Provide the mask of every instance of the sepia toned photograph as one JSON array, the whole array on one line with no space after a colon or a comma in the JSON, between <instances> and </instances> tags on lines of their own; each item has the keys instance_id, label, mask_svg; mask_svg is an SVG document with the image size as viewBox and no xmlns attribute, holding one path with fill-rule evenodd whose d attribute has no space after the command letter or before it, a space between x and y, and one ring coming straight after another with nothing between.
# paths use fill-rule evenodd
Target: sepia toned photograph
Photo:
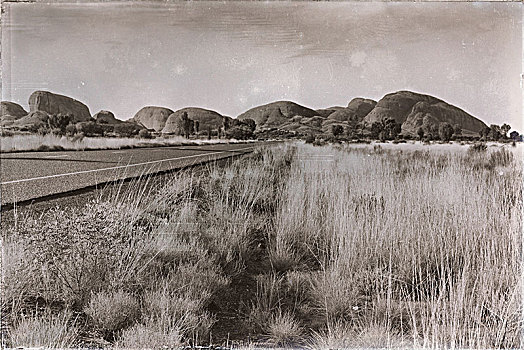
<instances>
[{"instance_id":1,"label":"sepia toned photograph","mask_svg":"<svg viewBox=\"0 0 524 350\"><path fill-rule=\"evenodd\" d=\"M523 2L199 1L35 1L2 1L1 10L0 226L1 236L0 344L2 349L176 349L180 350L285 349L514 349L524 348L523 262L523 83Z\"/></svg>"}]
</instances>

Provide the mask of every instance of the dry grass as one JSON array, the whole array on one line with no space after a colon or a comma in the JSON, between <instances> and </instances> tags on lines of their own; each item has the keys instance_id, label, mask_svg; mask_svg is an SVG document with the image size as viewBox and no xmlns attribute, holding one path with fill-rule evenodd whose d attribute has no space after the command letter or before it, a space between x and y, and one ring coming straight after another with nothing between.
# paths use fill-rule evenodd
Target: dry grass
<instances>
[{"instance_id":1,"label":"dry grass","mask_svg":"<svg viewBox=\"0 0 524 350\"><path fill-rule=\"evenodd\" d=\"M134 323L140 316L140 310L138 302L134 296L121 290L113 292L99 292L91 296L90 301L84 311L90 318L99 330L112 336L114 332L119 331L128 327Z\"/></svg>"},{"instance_id":2,"label":"dry grass","mask_svg":"<svg viewBox=\"0 0 524 350\"><path fill-rule=\"evenodd\" d=\"M217 322L232 322L231 328L247 323L252 334L275 345L308 344L313 348L354 347L407 347L520 348L521 342L522 166L520 148L492 146L476 151L457 145L422 146L412 150L406 145L313 146L293 143L257 152L224 168L210 167L202 177L189 173L176 174L167 184L149 191L115 192L110 201L89 203L81 209L58 208L37 216L22 218L6 237L3 246L4 277L8 287L3 292L2 308L12 334L24 331L19 325L32 300L43 299L45 308L56 302L86 316L97 314L88 310L112 310L105 317L90 317L84 332L111 328L111 334L100 334L117 347L157 347L204 343ZM247 310L235 320L221 319L216 307L232 296L243 295L246 285L234 285L232 281L252 281L256 290L245 303ZM140 310L124 323L114 322L128 304ZM117 326L97 326L96 318Z\"/></svg>"},{"instance_id":3,"label":"dry grass","mask_svg":"<svg viewBox=\"0 0 524 350\"><path fill-rule=\"evenodd\" d=\"M411 152L372 148L327 147L315 148L306 145L300 148L299 156L301 160L293 164L277 222L275 242L272 249L292 251L309 265L312 274L320 274L310 288L311 302L328 324L343 323L358 333L382 324L387 334L403 334L413 344L431 347L520 347L521 273L521 165L506 148L496 149L473 157L466 152Z\"/></svg>"},{"instance_id":4,"label":"dry grass","mask_svg":"<svg viewBox=\"0 0 524 350\"><path fill-rule=\"evenodd\" d=\"M9 336L11 341L12 347L35 347L58 348L71 348L76 344L78 336L78 331L74 326L74 318L72 323L72 314L66 311L57 315L53 315L49 313L43 314L36 314L29 316L24 316L17 325L10 330Z\"/></svg>"},{"instance_id":5,"label":"dry grass","mask_svg":"<svg viewBox=\"0 0 524 350\"><path fill-rule=\"evenodd\" d=\"M181 333L177 328L159 329L153 326L147 326L142 324L138 324L122 332L114 347L116 349L171 349L180 347L184 344Z\"/></svg>"},{"instance_id":6,"label":"dry grass","mask_svg":"<svg viewBox=\"0 0 524 350\"><path fill-rule=\"evenodd\" d=\"M228 143L247 142L234 140L216 139L207 140L203 139L195 140L191 140L180 136L165 138L148 139L128 138L88 137L73 137L59 136L51 134L41 135L31 134L29 135L24 135L4 136L0 137L0 152L34 151L52 151L75 150L91 150L114 149L145 147L175 146L182 145L196 145L207 144Z\"/></svg>"}]
</instances>

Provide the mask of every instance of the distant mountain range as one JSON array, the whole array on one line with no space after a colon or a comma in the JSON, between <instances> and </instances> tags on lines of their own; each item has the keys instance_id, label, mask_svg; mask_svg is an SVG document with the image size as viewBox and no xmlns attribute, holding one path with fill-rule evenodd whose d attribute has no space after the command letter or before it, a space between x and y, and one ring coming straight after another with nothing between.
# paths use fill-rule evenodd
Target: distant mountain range
<instances>
[{"instance_id":1,"label":"distant mountain range","mask_svg":"<svg viewBox=\"0 0 524 350\"><path fill-rule=\"evenodd\" d=\"M329 133L333 125L339 125L345 128L370 128L374 122L382 122L388 119L393 119L399 124L403 135L416 136L419 128L437 128L442 123L447 123L460 128L464 136L478 136L482 129L487 128L485 123L459 108L434 97L409 91L398 91L385 96L377 102L369 99L355 98L348 103L347 107L337 106L314 110L290 101L279 101L252 108L238 116L238 120L253 119L256 123L256 130L262 132L266 130L281 130L301 135ZM74 123L91 121L106 124L116 124L124 122L116 119L110 111L100 111L92 117L88 107L81 102L69 97L45 91L35 91L29 98L29 113L16 103L5 101L1 101L1 114L0 125L6 128L34 130L39 124L43 124L49 115L60 113L72 115ZM139 110L127 123L133 123L160 133L170 134L176 131L175 122L183 113L190 119L198 122L200 131L215 130L222 127L225 119L232 119L210 110L194 107L190 107L175 111L165 107L148 106Z\"/></svg>"}]
</instances>

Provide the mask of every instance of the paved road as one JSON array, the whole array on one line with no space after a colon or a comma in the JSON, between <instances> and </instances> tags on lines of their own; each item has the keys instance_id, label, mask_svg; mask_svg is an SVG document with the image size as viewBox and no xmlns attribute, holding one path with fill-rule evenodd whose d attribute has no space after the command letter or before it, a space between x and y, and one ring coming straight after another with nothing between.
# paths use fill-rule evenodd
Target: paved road
<instances>
[{"instance_id":1,"label":"paved road","mask_svg":"<svg viewBox=\"0 0 524 350\"><path fill-rule=\"evenodd\" d=\"M130 178L184 167L207 161L220 159L234 155L249 152L260 143L256 144L221 144L197 146L179 146L155 148L144 148L121 150L80 151L46 152L30 152L1 154L0 159L0 175L1 205L24 201L92 186L124 178Z\"/></svg>"}]
</instances>

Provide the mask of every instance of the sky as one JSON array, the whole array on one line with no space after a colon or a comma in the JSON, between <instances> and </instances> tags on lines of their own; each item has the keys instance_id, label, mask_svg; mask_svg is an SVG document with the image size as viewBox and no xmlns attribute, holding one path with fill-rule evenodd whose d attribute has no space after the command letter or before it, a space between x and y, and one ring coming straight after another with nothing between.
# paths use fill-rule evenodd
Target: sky
<instances>
[{"instance_id":1,"label":"sky","mask_svg":"<svg viewBox=\"0 0 524 350\"><path fill-rule=\"evenodd\" d=\"M129 119L143 106L163 106L175 110L186 107L203 107L234 117L253 107L279 100L290 100L314 109L346 105L354 97L378 99L391 92L407 90L433 95L459 107L489 124L508 123L522 132L522 3L465 3L301 2L192 2L168 3L133 2L121 3L4 3L2 26L2 99L18 103L28 110L28 97L34 90L45 90L67 95L85 103L93 115L100 110L111 110L118 119Z\"/></svg>"}]
</instances>

